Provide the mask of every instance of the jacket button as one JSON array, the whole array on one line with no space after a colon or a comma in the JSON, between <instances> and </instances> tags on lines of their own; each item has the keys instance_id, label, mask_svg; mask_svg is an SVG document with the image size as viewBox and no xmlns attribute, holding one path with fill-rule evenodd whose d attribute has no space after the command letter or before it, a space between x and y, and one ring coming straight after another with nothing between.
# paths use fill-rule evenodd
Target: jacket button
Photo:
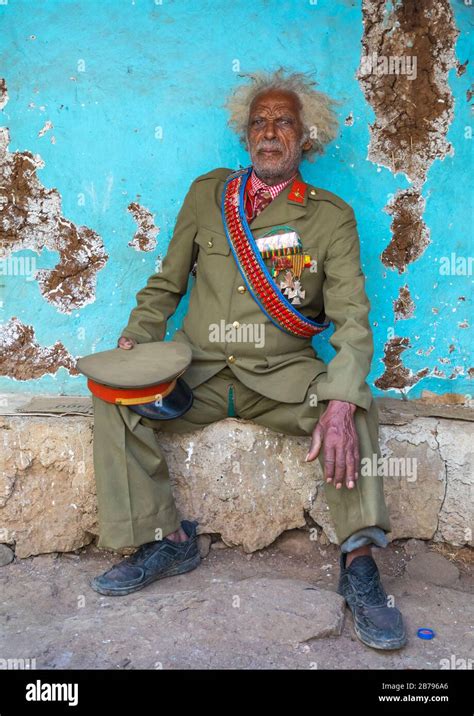
<instances>
[{"instance_id":1,"label":"jacket button","mask_svg":"<svg viewBox=\"0 0 474 716\"><path fill-rule=\"evenodd\" d=\"M238 321L234 321L232 325L234 328L238 329L240 327L240 323Z\"/></svg>"},{"instance_id":2,"label":"jacket button","mask_svg":"<svg viewBox=\"0 0 474 716\"><path fill-rule=\"evenodd\" d=\"M213 245L213 241L211 240L210 239L207 243L208 247L212 247Z\"/></svg>"},{"instance_id":3,"label":"jacket button","mask_svg":"<svg viewBox=\"0 0 474 716\"><path fill-rule=\"evenodd\" d=\"M246 287L242 285L240 285L237 289L238 292L242 294L246 292Z\"/></svg>"},{"instance_id":4,"label":"jacket button","mask_svg":"<svg viewBox=\"0 0 474 716\"><path fill-rule=\"evenodd\" d=\"M237 360L236 359L234 355L230 355L229 357L228 355L228 362L233 363Z\"/></svg>"}]
</instances>

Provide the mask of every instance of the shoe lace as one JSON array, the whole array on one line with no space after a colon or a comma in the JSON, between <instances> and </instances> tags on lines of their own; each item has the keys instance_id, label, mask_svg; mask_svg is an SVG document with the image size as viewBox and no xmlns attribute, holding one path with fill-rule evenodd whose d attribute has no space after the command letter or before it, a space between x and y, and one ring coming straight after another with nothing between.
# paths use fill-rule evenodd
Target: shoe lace
<instances>
[{"instance_id":1,"label":"shoe lace","mask_svg":"<svg viewBox=\"0 0 474 716\"><path fill-rule=\"evenodd\" d=\"M375 572L368 580L361 578L357 575L353 575L353 579L355 583L355 590L360 601L370 606L380 606L386 604L387 596L380 581L379 572Z\"/></svg>"},{"instance_id":2,"label":"shoe lace","mask_svg":"<svg viewBox=\"0 0 474 716\"><path fill-rule=\"evenodd\" d=\"M155 552L162 542L155 541L143 544L128 558L127 562L134 564L141 561L146 558L154 552Z\"/></svg>"}]
</instances>

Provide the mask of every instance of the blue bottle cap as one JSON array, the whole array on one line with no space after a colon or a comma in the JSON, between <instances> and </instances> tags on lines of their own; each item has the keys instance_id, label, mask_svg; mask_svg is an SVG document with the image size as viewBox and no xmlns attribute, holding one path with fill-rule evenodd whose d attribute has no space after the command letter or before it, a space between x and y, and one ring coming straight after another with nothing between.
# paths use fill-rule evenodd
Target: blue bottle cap
<instances>
[{"instance_id":1,"label":"blue bottle cap","mask_svg":"<svg viewBox=\"0 0 474 716\"><path fill-rule=\"evenodd\" d=\"M432 629L426 628L419 628L417 631L417 636L422 639L426 640L430 640L434 638L435 637L435 633Z\"/></svg>"}]
</instances>

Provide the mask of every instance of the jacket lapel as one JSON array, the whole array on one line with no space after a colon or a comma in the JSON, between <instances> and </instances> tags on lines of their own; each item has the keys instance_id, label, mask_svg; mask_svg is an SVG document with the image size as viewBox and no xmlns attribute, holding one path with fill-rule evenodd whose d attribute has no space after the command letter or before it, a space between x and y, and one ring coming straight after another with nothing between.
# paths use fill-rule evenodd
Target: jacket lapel
<instances>
[{"instance_id":1,"label":"jacket lapel","mask_svg":"<svg viewBox=\"0 0 474 716\"><path fill-rule=\"evenodd\" d=\"M289 199L292 183L291 183L275 198L271 202L249 225L252 231L290 223L294 220L306 214L306 208L308 199L306 193L302 202L298 203ZM295 179L305 182L299 170Z\"/></svg>"}]
</instances>

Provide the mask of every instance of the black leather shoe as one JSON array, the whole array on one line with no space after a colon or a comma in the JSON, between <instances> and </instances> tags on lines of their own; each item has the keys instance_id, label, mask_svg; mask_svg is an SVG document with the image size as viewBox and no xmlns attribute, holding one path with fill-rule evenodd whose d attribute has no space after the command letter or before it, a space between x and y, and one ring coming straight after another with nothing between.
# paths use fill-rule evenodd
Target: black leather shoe
<instances>
[{"instance_id":1,"label":"black leather shoe","mask_svg":"<svg viewBox=\"0 0 474 716\"><path fill-rule=\"evenodd\" d=\"M163 540L146 543L140 546L134 554L123 560L101 575L92 579L89 583L92 588L101 594L113 596L125 595L139 590L158 579L187 572L198 566L201 560L198 549L196 532L197 522L182 520L181 526L190 539L183 542L175 542L165 537Z\"/></svg>"},{"instance_id":2,"label":"black leather shoe","mask_svg":"<svg viewBox=\"0 0 474 716\"><path fill-rule=\"evenodd\" d=\"M341 570L338 589L338 593L346 599L346 603L352 611L355 631L358 637L364 644L377 649L389 650L402 648L407 643L407 637L401 613L398 609L387 605L387 596L381 583L378 568L372 556L360 556L355 558L346 569L346 554L341 552L340 563Z\"/></svg>"}]
</instances>

